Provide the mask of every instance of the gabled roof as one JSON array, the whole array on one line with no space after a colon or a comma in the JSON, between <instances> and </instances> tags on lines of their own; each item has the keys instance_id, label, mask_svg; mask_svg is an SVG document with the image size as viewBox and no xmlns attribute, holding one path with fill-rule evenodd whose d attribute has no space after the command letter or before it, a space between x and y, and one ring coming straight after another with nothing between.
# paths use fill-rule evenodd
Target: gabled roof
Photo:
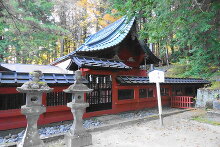
<instances>
[{"instance_id":1,"label":"gabled roof","mask_svg":"<svg viewBox=\"0 0 220 147\"><path fill-rule=\"evenodd\" d=\"M28 81L31 81L32 77L28 74L30 73L26 73L8 72L0 72L0 85L5 84L10 84L14 85L18 84L22 84ZM75 74L62 74L48 73L44 73L40 80L41 81L45 82L49 84L70 84L74 83Z\"/></svg>"},{"instance_id":2,"label":"gabled roof","mask_svg":"<svg viewBox=\"0 0 220 147\"><path fill-rule=\"evenodd\" d=\"M120 43L126 37L134 23L135 18L134 16L131 20L127 19L129 18L125 16L120 19L109 25L103 29L91 35L87 38L86 38L84 43L78 48L74 51L66 55L59 58L51 64L54 65L55 65L60 62L64 61L70 58L70 57L78 52L85 52L96 51L108 48L116 45Z\"/></svg>"},{"instance_id":3,"label":"gabled roof","mask_svg":"<svg viewBox=\"0 0 220 147\"><path fill-rule=\"evenodd\" d=\"M118 44L126 37L130 30L133 25L135 18L133 17L130 21L127 16L126 18L125 16L111 24L103 29L92 35L87 38L85 42L77 50L76 48L76 53L79 52L85 52L92 51L101 50L114 46Z\"/></svg>"},{"instance_id":4,"label":"gabled roof","mask_svg":"<svg viewBox=\"0 0 220 147\"><path fill-rule=\"evenodd\" d=\"M133 76L117 76L116 78L119 84L127 84L125 85L130 84L150 84L149 79L149 77ZM210 83L209 81L201 79L191 78L172 78L166 77L164 83L169 84L187 83L197 83L206 84Z\"/></svg>"},{"instance_id":5,"label":"gabled roof","mask_svg":"<svg viewBox=\"0 0 220 147\"><path fill-rule=\"evenodd\" d=\"M41 73L55 73L66 74L69 72L66 70L56 66L44 65L40 65L24 64L15 64L1 63L0 65L0 69L1 71L5 71L22 72L29 73L35 70L39 70L43 72Z\"/></svg>"},{"instance_id":6,"label":"gabled roof","mask_svg":"<svg viewBox=\"0 0 220 147\"><path fill-rule=\"evenodd\" d=\"M86 57L77 56L73 56L71 61L68 67L66 68L69 70L76 70L80 67L81 68L91 68L95 69L93 68L104 69L123 69L128 70L126 69L130 69L132 68L126 65L121 61L111 60L98 58Z\"/></svg>"},{"instance_id":7,"label":"gabled roof","mask_svg":"<svg viewBox=\"0 0 220 147\"><path fill-rule=\"evenodd\" d=\"M80 55L80 53L87 53L97 51L101 51L115 46L121 43L131 31L134 26L135 22L135 17L134 17L130 19L126 16L125 16L111 24L103 29L94 34L89 36L81 46L74 51L66 55L59 58L50 65L55 65L66 60L72 58L70 57L77 54ZM148 60L149 60L149 64L152 63L157 63L160 61L150 50L143 42L139 41L140 45L144 52L146 52L149 57Z\"/></svg>"}]
</instances>

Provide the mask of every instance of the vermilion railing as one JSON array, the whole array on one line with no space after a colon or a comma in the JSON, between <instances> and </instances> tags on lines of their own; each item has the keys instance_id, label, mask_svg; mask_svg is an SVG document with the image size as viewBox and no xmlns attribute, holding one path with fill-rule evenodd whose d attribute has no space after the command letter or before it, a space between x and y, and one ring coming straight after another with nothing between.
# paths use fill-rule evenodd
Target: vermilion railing
<instances>
[{"instance_id":1,"label":"vermilion railing","mask_svg":"<svg viewBox=\"0 0 220 147\"><path fill-rule=\"evenodd\" d=\"M171 107L178 108L192 108L193 106L193 97L191 96L175 96L171 97Z\"/></svg>"}]
</instances>

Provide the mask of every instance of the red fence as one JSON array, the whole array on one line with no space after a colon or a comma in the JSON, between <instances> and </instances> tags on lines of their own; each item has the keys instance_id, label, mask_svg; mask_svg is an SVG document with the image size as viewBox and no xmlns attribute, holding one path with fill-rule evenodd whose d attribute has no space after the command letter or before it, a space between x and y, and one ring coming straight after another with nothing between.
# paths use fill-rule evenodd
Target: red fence
<instances>
[{"instance_id":1,"label":"red fence","mask_svg":"<svg viewBox=\"0 0 220 147\"><path fill-rule=\"evenodd\" d=\"M171 107L178 108L192 108L193 101L193 97L189 96L175 96L171 97Z\"/></svg>"}]
</instances>

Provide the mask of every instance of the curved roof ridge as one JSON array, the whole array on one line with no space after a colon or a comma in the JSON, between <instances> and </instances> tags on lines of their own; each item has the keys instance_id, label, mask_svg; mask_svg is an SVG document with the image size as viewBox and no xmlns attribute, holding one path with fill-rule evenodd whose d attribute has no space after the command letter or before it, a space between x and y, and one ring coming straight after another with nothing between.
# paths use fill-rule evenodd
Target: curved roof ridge
<instances>
[{"instance_id":1,"label":"curved roof ridge","mask_svg":"<svg viewBox=\"0 0 220 147\"><path fill-rule=\"evenodd\" d=\"M85 41L85 44L92 44L98 41L103 39L109 35L113 32L114 32L116 28L117 28L124 23L121 22L124 22L125 18L126 20L125 16L119 19L113 23L112 23L106 27L95 33L91 35L89 39ZM92 38L95 37L97 37L92 40L90 39ZM104 35L102 34L104 31L105 33ZM100 36L101 36L100 38L96 38Z\"/></svg>"},{"instance_id":2,"label":"curved roof ridge","mask_svg":"<svg viewBox=\"0 0 220 147\"><path fill-rule=\"evenodd\" d=\"M98 50L103 49L114 46L118 44L126 37L129 32L132 25L130 25L127 30L126 30L122 32L122 31L118 33L109 35L108 40L103 40L103 41L99 43L99 45L92 46L88 48L90 50L88 51L93 50L95 49L92 48L97 48L94 50Z\"/></svg>"},{"instance_id":3,"label":"curved roof ridge","mask_svg":"<svg viewBox=\"0 0 220 147\"><path fill-rule=\"evenodd\" d=\"M116 45L120 43L127 35L130 31L135 21L135 17L130 18L127 16L123 16L123 17L110 24L106 27L95 33L86 38L84 43L80 46L74 51L66 55L59 58L50 65L55 65L60 62L64 61L70 58L69 56L71 56L77 53L78 52L85 52L99 50L108 48Z\"/></svg>"},{"instance_id":4,"label":"curved roof ridge","mask_svg":"<svg viewBox=\"0 0 220 147\"><path fill-rule=\"evenodd\" d=\"M134 23L135 17L134 17L128 21L128 17L126 16L125 16L111 24L103 29L92 35L88 38L84 44L77 49L76 48L76 52L85 51L98 50L107 48L113 46L117 45L119 43L126 37ZM126 33L121 33L124 32ZM116 41L111 41L114 40ZM127 21L129 22L126 22Z\"/></svg>"}]
</instances>

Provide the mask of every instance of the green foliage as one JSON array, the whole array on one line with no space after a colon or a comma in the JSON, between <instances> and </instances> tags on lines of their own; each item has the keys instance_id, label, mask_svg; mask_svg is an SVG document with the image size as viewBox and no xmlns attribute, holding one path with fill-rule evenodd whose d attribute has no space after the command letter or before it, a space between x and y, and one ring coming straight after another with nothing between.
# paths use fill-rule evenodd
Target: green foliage
<instances>
[{"instance_id":1,"label":"green foliage","mask_svg":"<svg viewBox=\"0 0 220 147\"><path fill-rule=\"evenodd\" d=\"M219 126L220 124L220 122L210 120L207 118L203 116L197 116L191 119L199 122L206 123L213 125L215 125Z\"/></svg>"},{"instance_id":2,"label":"green foliage","mask_svg":"<svg viewBox=\"0 0 220 147\"><path fill-rule=\"evenodd\" d=\"M97 0L90 1L84 0L71 1L55 0L6 0L4 1L0 1L0 22L0 36L4 36L4 40L0 40L0 62L21 63L48 64L55 60L56 58L69 53L81 45L87 35L91 33L95 30L97 31L104 26L116 19L109 15L105 15L105 9L108 5L107 1Z\"/></svg>"},{"instance_id":3,"label":"green foliage","mask_svg":"<svg viewBox=\"0 0 220 147\"><path fill-rule=\"evenodd\" d=\"M4 36L4 40L0 40L0 54L1 62L6 62L11 61L9 62L25 63L46 64L50 63L50 58L57 58L56 44L57 40L64 34L69 32L56 25L53 19L52 14L54 6L53 2L47 0L43 0L33 1L34 0L26 1L21 1L11 0L9 1L1 2L1 9L0 13L3 17L0 20L0 31L1 35L0 36Z\"/></svg>"},{"instance_id":4,"label":"green foliage","mask_svg":"<svg viewBox=\"0 0 220 147\"><path fill-rule=\"evenodd\" d=\"M160 50L166 49L167 45L171 46L176 48L172 53L170 60L172 62L179 62L180 65L184 61L187 65L187 70L184 70L181 75L184 77L196 77L211 78L214 74L220 70L220 49L219 24L220 2L215 1L211 1L206 0L202 3L192 0L184 1L186 0L141 0L137 1L131 0L126 1L116 0L109 0L112 4L113 8L118 10L118 15L122 15L135 16L140 20L145 18L145 22L141 21L140 23L142 27L139 32L140 38L145 39L152 43L160 43Z\"/></svg>"},{"instance_id":5,"label":"green foliage","mask_svg":"<svg viewBox=\"0 0 220 147\"><path fill-rule=\"evenodd\" d=\"M216 81L211 83L211 87L208 87L208 89L220 89L220 81ZM216 97L217 99L217 96Z\"/></svg>"},{"instance_id":6,"label":"green foliage","mask_svg":"<svg viewBox=\"0 0 220 147\"><path fill-rule=\"evenodd\" d=\"M172 65L173 66L169 68L166 73L166 77L171 77L182 78L183 78L187 77L182 74L191 67L189 66L191 65L184 64L176 63Z\"/></svg>"}]
</instances>

